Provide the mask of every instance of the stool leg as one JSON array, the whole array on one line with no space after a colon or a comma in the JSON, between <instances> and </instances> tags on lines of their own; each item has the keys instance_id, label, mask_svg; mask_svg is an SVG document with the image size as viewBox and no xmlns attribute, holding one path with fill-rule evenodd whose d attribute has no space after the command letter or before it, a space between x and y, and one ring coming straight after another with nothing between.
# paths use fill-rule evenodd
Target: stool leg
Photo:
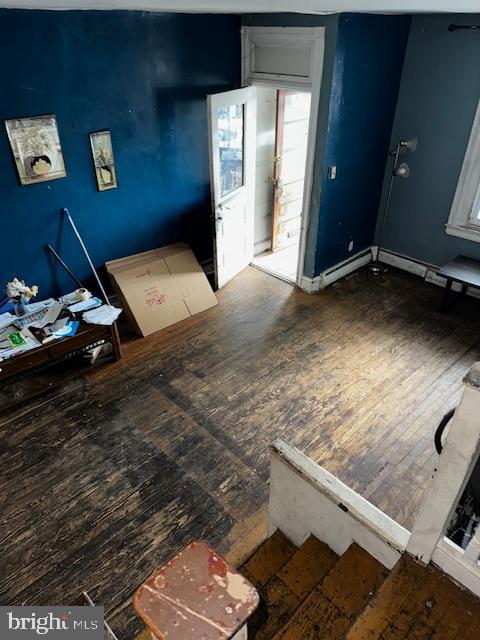
<instances>
[{"instance_id":1,"label":"stool leg","mask_svg":"<svg viewBox=\"0 0 480 640\"><path fill-rule=\"evenodd\" d=\"M232 638L231 640L248 640L248 635L247 624L245 624ZM152 640L160 640L151 632L150 632Z\"/></svg>"},{"instance_id":2,"label":"stool leg","mask_svg":"<svg viewBox=\"0 0 480 640\"><path fill-rule=\"evenodd\" d=\"M445 286L443 298L441 308L441 312L443 313L447 313L449 304L449 298L452 286L452 280L448 279Z\"/></svg>"},{"instance_id":3,"label":"stool leg","mask_svg":"<svg viewBox=\"0 0 480 640\"><path fill-rule=\"evenodd\" d=\"M232 640L248 640L247 624L245 624L232 638Z\"/></svg>"}]
</instances>

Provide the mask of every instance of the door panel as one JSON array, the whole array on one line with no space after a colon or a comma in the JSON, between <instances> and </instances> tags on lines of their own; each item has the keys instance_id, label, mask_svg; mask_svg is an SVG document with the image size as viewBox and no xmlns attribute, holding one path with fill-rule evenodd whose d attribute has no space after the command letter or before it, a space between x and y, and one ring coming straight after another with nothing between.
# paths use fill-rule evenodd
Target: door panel
<instances>
[{"instance_id":1,"label":"door panel","mask_svg":"<svg viewBox=\"0 0 480 640\"><path fill-rule=\"evenodd\" d=\"M277 107L277 128L275 162L275 185L272 227L272 252L298 243L301 224L306 158L310 111L310 94L280 90L278 94Z\"/></svg>"},{"instance_id":2,"label":"door panel","mask_svg":"<svg viewBox=\"0 0 480 640\"><path fill-rule=\"evenodd\" d=\"M255 103L251 87L208 96L209 143L211 178L212 208L215 226L214 248L216 284L219 289L249 264L253 256L253 206L255 171Z\"/></svg>"}]
</instances>

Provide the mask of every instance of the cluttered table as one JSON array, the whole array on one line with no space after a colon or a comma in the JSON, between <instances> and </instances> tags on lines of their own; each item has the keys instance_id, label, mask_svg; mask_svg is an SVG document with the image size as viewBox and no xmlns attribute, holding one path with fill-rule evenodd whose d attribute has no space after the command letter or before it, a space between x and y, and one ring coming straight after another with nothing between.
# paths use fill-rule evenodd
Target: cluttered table
<instances>
[{"instance_id":1,"label":"cluttered table","mask_svg":"<svg viewBox=\"0 0 480 640\"><path fill-rule=\"evenodd\" d=\"M112 345L112 353L115 360L121 359L121 348L116 321L122 310L109 305L104 305L100 299L89 295L84 299L80 299L77 290L57 300L52 298L26 306L24 314L19 316L7 311L0 313L0 383L16 376L21 377L81 354L91 353L108 343Z\"/></svg>"}]
</instances>

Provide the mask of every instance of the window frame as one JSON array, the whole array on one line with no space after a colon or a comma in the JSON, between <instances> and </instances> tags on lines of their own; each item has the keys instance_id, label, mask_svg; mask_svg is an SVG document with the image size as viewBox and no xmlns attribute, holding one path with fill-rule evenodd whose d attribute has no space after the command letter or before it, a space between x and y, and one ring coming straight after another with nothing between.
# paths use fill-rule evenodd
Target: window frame
<instances>
[{"instance_id":1,"label":"window frame","mask_svg":"<svg viewBox=\"0 0 480 640\"><path fill-rule=\"evenodd\" d=\"M472 221L472 212L480 208L480 100L479 100L470 136L455 193L446 228L446 233L459 237L480 242L480 219Z\"/></svg>"}]
</instances>

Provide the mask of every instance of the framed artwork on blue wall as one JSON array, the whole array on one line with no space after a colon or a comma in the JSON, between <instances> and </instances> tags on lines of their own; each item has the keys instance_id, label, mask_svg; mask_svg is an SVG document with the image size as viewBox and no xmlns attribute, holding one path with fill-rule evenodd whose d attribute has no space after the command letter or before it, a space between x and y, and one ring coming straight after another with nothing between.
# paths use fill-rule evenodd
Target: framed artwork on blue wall
<instances>
[{"instance_id":1,"label":"framed artwork on blue wall","mask_svg":"<svg viewBox=\"0 0 480 640\"><path fill-rule=\"evenodd\" d=\"M98 190L103 191L117 188L118 184L115 164L112 147L110 130L104 130L90 134L90 141L95 171Z\"/></svg>"},{"instance_id":2,"label":"framed artwork on blue wall","mask_svg":"<svg viewBox=\"0 0 480 640\"><path fill-rule=\"evenodd\" d=\"M11 147L21 185L26 185L58 179L67 176L59 136L55 114L46 115L6 120L5 124L8 137Z\"/></svg>"}]
</instances>

